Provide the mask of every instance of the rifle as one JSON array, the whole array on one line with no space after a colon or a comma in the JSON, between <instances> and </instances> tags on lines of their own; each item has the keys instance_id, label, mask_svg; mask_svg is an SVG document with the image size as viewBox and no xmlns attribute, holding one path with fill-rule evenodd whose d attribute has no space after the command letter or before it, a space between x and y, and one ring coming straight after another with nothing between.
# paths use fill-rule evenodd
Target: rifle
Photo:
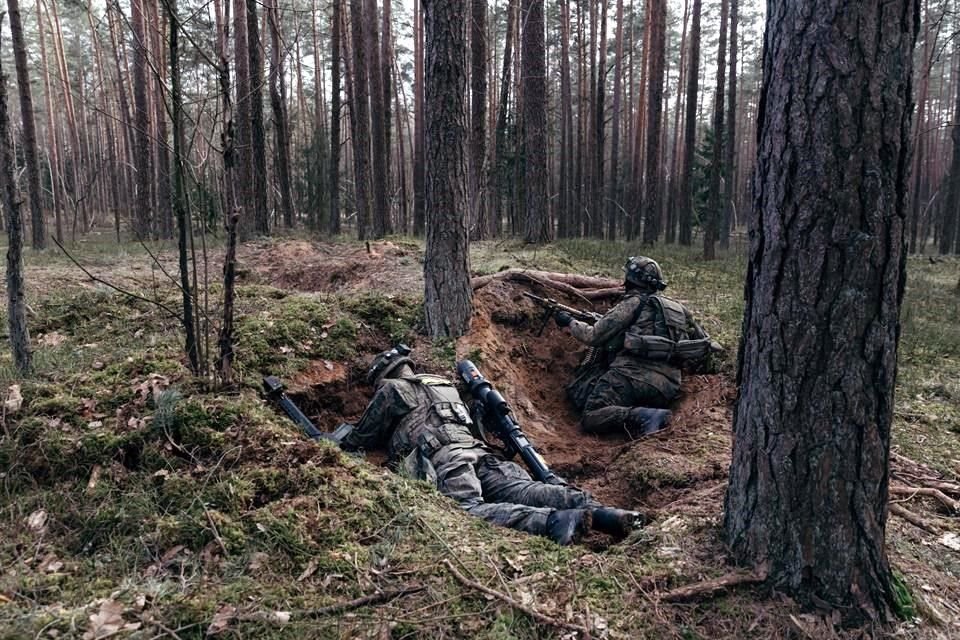
<instances>
[{"instance_id":1,"label":"rifle","mask_svg":"<svg viewBox=\"0 0 960 640\"><path fill-rule=\"evenodd\" d=\"M540 328L537 334L539 337L543 332L550 319L558 312L562 311L567 313L575 319L592 324L602 316L597 313L584 311L564 305L551 298L545 298L537 296L528 292L523 292L524 296L532 300L545 309L542 319Z\"/></svg>"},{"instance_id":2,"label":"rifle","mask_svg":"<svg viewBox=\"0 0 960 640\"><path fill-rule=\"evenodd\" d=\"M498 438L505 444L505 454L509 459L518 454L532 473L534 479L548 484L565 485L565 481L551 471L542 457L536 450L523 433L519 425L510 414L511 410L505 399L483 376L470 360L462 360L457 367L458 375L466 384L474 400L475 419L479 427L483 427L485 418L489 418L489 422Z\"/></svg>"},{"instance_id":3,"label":"rifle","mask_svg":"<svg viewBox=\"0 0 960 640\"><path fill-rule=\"evenodd\" d=\"M285 388L281 381L275 376L264 376L262 383L268 399L277 402L287 415L304 430L308 437L315 440L327 440L333 442L339 446L341 441L352 431L353 426L347 423L341 423L334 431L329 433L320 431L313 423L296 405L285 392Z\"/></svg>"}]
</instances>

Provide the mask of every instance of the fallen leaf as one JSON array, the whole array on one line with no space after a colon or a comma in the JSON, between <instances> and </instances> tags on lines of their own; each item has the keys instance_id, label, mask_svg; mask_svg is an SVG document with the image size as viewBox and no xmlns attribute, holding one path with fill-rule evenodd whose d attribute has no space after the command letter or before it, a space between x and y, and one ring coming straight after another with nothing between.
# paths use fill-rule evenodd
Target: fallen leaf
<instances>
[{"instance_id":1,"label":"fallen leaf","mask_svg":"<svg viewBox=\"0 0 960 640\"><path fill-rule=\"evenodd\" d=\"M266 564L269 560L269 554L262 552L255 552L252 556L248 568L251 571L257 571Z\"/></svg>"},{"instance_id":2,"label":"fallen leaf","mask_svg":"<svg viewBox=\"0 0 960 640\"><path fill-rule=\"evenodd\" d=\"M291 612L287 611L274 611L273 614L274 621L275 621L281 624L285 624L289 622L291 617Z\"/></svg>"},{"instance_id":3,"label":"fallen leaf","mask_svg":"<svg viewBox=\"0 0 960 640\"><path fill-rule=\"evenodd\" d=\"M86 492L89 493L93 492L97 485L102 471L102 467L97 464L93 466L90 477L86 486Z\"/></svg>"},{"instance_id":4,"label":"fallen leaf","mask_svg":"<svg viewBox=\"0 0 960 640\"><path fill-rule=\"evenodd\" d=\"M39 533L43 531L45 528L48 516L47 512L41 508L40 510L34 511L27 519L27 524L28 528L35 532Z\"/></svg>"},{"instance_id":5,"label":"fallen leaf","mask_svg":"<svg viewBox=\"0 0 960 640\"><path fill-rule=\"evenodd\" d=\"M41 334L38 339L38 343L43 346L57 346L61 344L66 340L67 337L55 331L47 334Z\"/></svg>"},{"instance_id":6,"label":"fallen leaf","mask_svg":"<svg viewBox=\"0 0 960 640\"><path fill-rule=\"evenodd\" d=\"M230 623L235 616L236 611L236 607L226 604L221 606L215 614L211 622L206 631L207 636L219 634L228 628Z\"/></svg>"},{"instance_id":7,"label":"fallen leaf","mask_svg":"<svg viewBox=\"0 0 960 640\"><path fill-rule=\"evenodd\" d=\"M324 366L327 370L331 371L334 370L334 364L327 360L324 360Z\"/></svg>"},{"instance_id":8,"label":"fallen leaf","mask_svg":"<svg viewBox=\"0 0 960 640\"><path fill-rule=\"evenodd\" d=\"M23 403L23 397L21 393L21 388L19 384L14 384L9 387L7 398L4 405L7 412L12 413L19 411Z\"/></svg>"},{"instance_id":9,"label":"fallen leaf","mask_svg":"<svg viewBox=\"0 0 960 640\"><path fill-rule=\"evenodd\" d=\"M97 428L99 428L103 426L103 421L99 420L88 422L87 427L92 429Z\"/></svg>"},{"instance_id":10,"label":"fallen leaf","mask_svg":"<svg viewBox=\"0 0 960 640\"><path fill-rule=\"evenodd\" d=\"M314 574L317 570L318 566L318 560L315 558L311 559L307 566L297 579L298 581L302 581L308 578Z\"/></svg>"},{"instance_id":11,"label":"fallen leaf","mask_svg":"<svg viewBox=\"0 0 960 640\"><path fill-rule=\"evenodd\" d=\"M106 600L101 605L98 613L89 616L90 624L89 630L83 636L84 640L93 640L106 637L116 633L125 626L125 622L122 616L123 610L123 605L113 600Z\"/></svg>"}]
</instances>

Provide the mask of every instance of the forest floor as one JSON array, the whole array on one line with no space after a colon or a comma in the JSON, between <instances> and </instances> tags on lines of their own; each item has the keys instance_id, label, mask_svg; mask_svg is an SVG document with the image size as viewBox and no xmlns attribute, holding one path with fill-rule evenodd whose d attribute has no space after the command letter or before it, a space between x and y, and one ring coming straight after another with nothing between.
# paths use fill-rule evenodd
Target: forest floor
<instances>
[{"instance_id":1,"label":"forest floor","mask_svg":"<svg viewBox=\"0 0 960 640\"><path fill-rule=\"evenodd\" d=\"M709 264L675 247L654 251L671 283L667 293L684 301L728 351L711 373L686 376L670 432L647 440L583 435L562 391L582 353L575 342L550 323L540 336L540 311L520 294L539 286L496 280L475 292L472 331L456 342L430 341L422 335L422 248L414 240L326 243L289 238L247 243L240 248L237 337L239 387L225 393L186 373L177 320L152 305L92 282L65 257L52 252L28 257L27 277L36 372L18 381L7 353L0 354L0 392L4 397L0 454L0 638L372 637L377 638L740 638L960 637L960 515L931 493L894 495L900 513L888 521L888 552L900 585L900 623L885 629L840 630L831 619L765 587L744 585L686 601L671 602L671 590L730 574L719 531L730 450L735 358L742 311L743 255L734 251ZM609 504L645 511L653 522L619 544L598 535L569 548L469 518L428 485L405 480L381 466L383 453L372 452L362 461L305 438L258 394L261 374L283 377L300 406L324 429L358 418L372 391L361 382L371 356L397 340L407 340L424 370L451 375L455 360L468 356L508 399L525 431L555 470ZM960 470L960 297L955 292L957 260L909 260L895 420L893 481L902 487L958 482ZM627 245L576 240L537 249L510 241L478 243L471 250L472 268L479 276L513 266L618 278ZM92 243L74 249L75 257L93 273L126 290L176 306L179 293L163 272L176 273L171 248L158 247L155 262L142 247ZM220 286L213 284L204 313L217 318ZM218 279L220 249L210 248L209 278Z\"/></svg>"}]
</instances>

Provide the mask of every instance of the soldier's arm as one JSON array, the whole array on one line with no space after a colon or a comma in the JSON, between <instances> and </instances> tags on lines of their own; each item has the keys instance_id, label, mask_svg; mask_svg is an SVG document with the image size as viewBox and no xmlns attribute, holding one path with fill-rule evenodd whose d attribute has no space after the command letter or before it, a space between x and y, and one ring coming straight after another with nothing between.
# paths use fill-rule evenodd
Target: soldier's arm
<instances>
[{"instance_id":1,"label":"soldier's arm","mask_svg":"<svg viewBox=\"0 0 960 640\"><path fill-rule=\"evenodd\" d=\"M413 408L408 401L409 394L403 393L402 385L407 384L400 380L386 380L379 388L365 410L352 432L341 442L341 446L344 450L351 451L376 448L383 445L391 435L392 430L398 419L410 412Z\"/></svg>"},{"instance_id":2,"label":"soldier's arm","mask_svg":"<svg viewBox=\"0 0 960 640\"><path fill-rule=\"evenodd\" d=\"M694 340L709 337L705 331L696 321L691 311L684 306L684 313L686 318L688 339Z\"/></svg>"},{"instance_id":3,"label":"soldier's arm","mask_svg":"<svg viewBox=\"0 0 960 640\"><path fill-rule=\"evenodd\" d=\"M571 334L580 341L591 346L601 346L632 324L637 307L644 299L636 297L629 297L621 302L601 318L592 326L577 320L573 321L570 325Z\"/></svg>"}]
</instances>

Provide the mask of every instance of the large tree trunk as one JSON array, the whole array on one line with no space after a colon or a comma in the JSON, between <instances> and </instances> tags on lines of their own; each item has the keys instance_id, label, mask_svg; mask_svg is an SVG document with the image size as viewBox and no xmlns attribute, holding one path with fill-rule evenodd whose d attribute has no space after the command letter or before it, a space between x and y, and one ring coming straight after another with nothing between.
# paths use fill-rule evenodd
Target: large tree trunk
<instances>
[{"instance_id":1,"label":"large tree trunk","mask_svg":"<svg viewBox=\"0 0 960 640\"><path fill-rule=\"evenodd\" d=\"M15 181L15 163L9 115L7 105L6 78L0 63L0 196L6 216L5 222L8 235L6 274L8 325L10 341L15 364L22 375L30 371L31 356L29 347L30 341L26 318L26 308L22 253L23 247L23 232L20 208L20 200Z\"/></svg>"},{"instance_id":2,"label":"large tree trunk","mask_svg":"<svg viewBox=\"0 0 960 640\"><path fill-rule=\"evenodd\" d=\"M428 333L433 337L459 337L468 331L471 313L471 295L466 218L466 145L468 141L466 122L466 80L467 72L466 49L466 0L424 0L425 54L425 154L426 176L426 247L424 265L425 289L425 314Z\"/></svg>"},{"instance_id":3,"label":"large tree trunk","mask_svg":"<svg viewBox=\"0 0 960 640\"><path fill-rule=\"evenodd\" d=\"M340 128L341 106L341 72L342 4L343 0L333 0L332 4L331 67L331 84L332 88L331 101L330 150L329 180L330 184L330 206L329 231L331 235L339 234L341 227L340 200L340 158L341 142Z\"/></svg>"},{"instance_id":4,"label":"large tree trunk","mask_svg":"<svg viewBox=\"0 0 960 640\"><path fill-rule=\"evenodd\" d=\"M254 233L265 235L269 235L269 217L267 191L266 149L263 116L262 88L263 84L263 69L257 10L258 0L246 0L247 51L249 60L250 121L251 147L252 154L251 161Z\"/></svg>"},{"instance_id":5,"label":"large tree trunk","mask_svg":"<svg viewBox=\"0 0 960 640\"><path fill-rule=\"evenodd\" d=\"M290 150L286 102L283 57L281 50L280 25L280 16L278 0L274 0L273 4L267 7L271 36L270 93L271 106L274 119L276 167L283 220L285 228L292 228L294 224L294 210L290 170Z\"/></svg>"},{"instance_id":6,"label":"large tree trunk","mask_svg":"<svg viewBox=\"0 0 960 640\"><path fill-rule=\"evenodd\" d=\"M522 85L524 169L525 223L524 238L527 243L541 243L549 241L551 236L547 182L546 87L544 0L523 0L522 21Z\"/></svg>"},{"instance_id":7,"label":"large tree trunk","mask_svg":"<svg viewBox=\"0 0 960 640\"><path fill-rule=\"evenodd\" d=\"M712 165L710 169L709 192L709 202L705 217L704 242L703 255L706 260L714 260L723 205L722 192L723 130L724 112L725 60L729 0L721 0L720 32L718 48L716 87L714 94L714 104L713 121L714 143L712 151Z\"/></svg>"},{"instance_id":8,"label":"large tree trunk","mask_svg":"<svg viewBox=\"0 0 960 640\"><path fill-rule=\"evenodd\" d=\"M471 0L471 129L471 187L470 208L474 215L473 238L482 239L489 237L491 232L486 208L484 160L486 156L486 140L487 62L487 27L487 0Z\"/></svg>"},{"instance_id":9,"label":"large tree trunk","mask_svg":"<svg viewBox=\"0 0 960 640\"><path fill-rule=\"evenodd\" d=\"M350 20L352 36L352 47L353 65L351 115L353 134L353 150L356 182L357 230L359 239L367 239L371 232L370 171L370 125L368 103L367 65L364 35L365 22L363 12L363 0L350 0Z\"/></svg>"},{"instance_id":10,"label":"large tree trunk","mask_svg":"<svg viewBox=\"0 0 960 640\"><path fill-rule=\"evenodd\" d=\"M385 125L382 78L381 73L376 0L364 0L364 35L368 67L367 76L369 83L369 92L372 144L372 187L373 191L372 212L372 238L381 238L391 231L391 226L387 195L389 188L389 164L387 160L385 142Z\"/></svg>"},{"instance_id":11,"label":"large tree trunk","mask_svg":"<svg viewBox=\"0 0 960 640\"><path fill-rule=\"evenodd\" d=\"M46 243L45 224L42 207L36 131L30 81L28 71L26 49L18 0L6 0L10 16L10 25L19 94L21 118L23 130L22 146L25 159L31 216L31 233L32 248L36 250L44 249ZM5 143L8 138L3 138Z\"/></svg>"},{"instance_id":12,"label":"large tree trunk","mask_svg":"<svg viewBox=\"0 0 960 640\"><path fill-rule=\"evenodd\" d=\"M665 49L666 0L647 0L650 13L648 17L649 51L648 90L647 100L646 165L643 195L644 224L643 237L644 244L653 244L658 240L662 202L662 180L660 152L663 100Z\"/></svg>"},{"instance_id":13,"label":"large tree trunk","mask_svg":"<svg viewBox=\"0 0 960 640\"><path fill-rule=\"evenodd\" d=\"M807 604L828 603L840 610L846 623L890 619L892 597L890 568L884 546L888 493L888 467L900 311L905 281L904 225L909 177L912 51L918 27L918 0L849 4L840 12L831 0L815 0L805 3L773 2L767 17L759 123L759 140L743 333L738 366L739 391L734 414L734 445L725 510L725 535L735 561L765 570L772 588L791 593Z\"/></svg>"}]
</instances>

